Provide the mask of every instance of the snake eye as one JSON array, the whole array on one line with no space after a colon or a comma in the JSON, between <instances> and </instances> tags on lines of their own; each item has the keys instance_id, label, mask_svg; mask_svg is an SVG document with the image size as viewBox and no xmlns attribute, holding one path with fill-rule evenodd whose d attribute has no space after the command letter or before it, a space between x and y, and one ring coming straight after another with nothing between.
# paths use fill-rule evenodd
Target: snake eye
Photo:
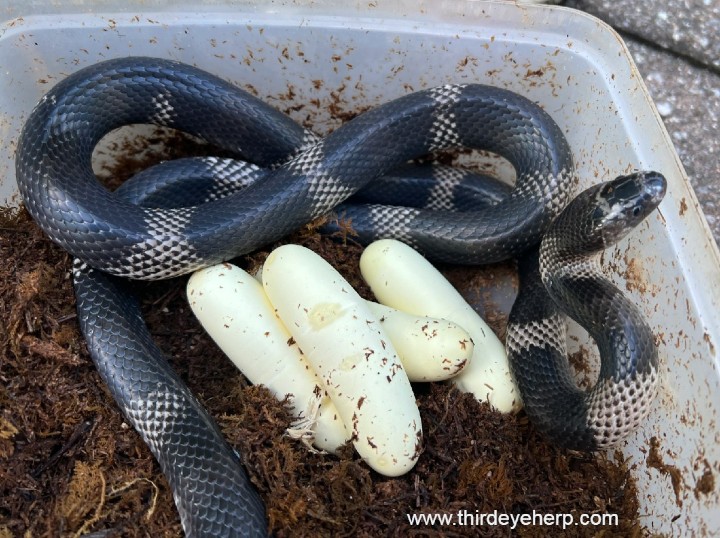
<instances>
[{"instance_id":1,"label":"snake eye","mask_svg":"<svg viewBox=\"0 0 720 538\"><path fill-rule=\"evenodd\" d=\"M632 212L634 217L637 217L641 212L641 208L637 206L635 206Z\"/></svg>"}]
</instances>

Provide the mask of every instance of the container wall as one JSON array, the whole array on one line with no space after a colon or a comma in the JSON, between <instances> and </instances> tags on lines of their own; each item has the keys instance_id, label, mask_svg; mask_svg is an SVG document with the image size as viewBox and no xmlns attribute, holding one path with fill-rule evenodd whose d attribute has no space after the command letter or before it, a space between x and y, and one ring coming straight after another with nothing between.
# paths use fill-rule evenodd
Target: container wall
<instances>
[{"instance_id":1,"label":"container wall","mask_svg":"<svg viewBox=\"0 0 720 538\"><path fill-rule=\"evenodd\" d=\"M703 473L720 474L720 378L718 374L718 347L720 343L720 258L668 136L623 43L614 32L598 20L568 9L486 2L388 3L315 2L307 6L290 2L248 3L194 2L191 9L178 2L91 2L78 3L9 2L0 34L0 205L18 203L14 175L14 150L19 132L34 104L50 87L73 71L110 57L145 55L173 58L203 67L251 91L322 134L338 125L340 119L412 91L449 82L482 82L512 89L542 104L564 130L575 154L581 188L635 169L653 168L667 175L670 189L658 212L603 259L605 270L639 303L658 337L663 366L663 390L647 424L623 447L638 481L643 522L654 530L674 535L681 529L693 529L701 535L720 527L717 486L712 493L698 493L697 486ZM661 458L679 471L680 485L675 491L669 475L646 465L652 438L658 439ZM594 358L596 350L583 331L573 325L570 350L584 349Z\"/></svg>"}]
</instances>

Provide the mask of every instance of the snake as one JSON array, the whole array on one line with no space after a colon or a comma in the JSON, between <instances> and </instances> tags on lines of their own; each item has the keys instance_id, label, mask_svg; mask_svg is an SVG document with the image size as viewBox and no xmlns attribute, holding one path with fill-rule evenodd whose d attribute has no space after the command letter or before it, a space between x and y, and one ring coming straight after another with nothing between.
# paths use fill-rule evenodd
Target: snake
<instances>
[{"instance_id":1,"label":"snake","mask_svg":"<svg viewBox=\"0 0 720 538\"><path fill-rule=\"evenodd\" d=\"M519 258L520 290L509 315L506 343L509 363L523 401L525 411L535 427L557 444L570 449L592 451L615 446L638 428L651 410L658 390L659 362L654 336L641 311L601 270L599 257L605 249L621 240L659 205L667 189L666 178L657 172L648 171L619 176L613 180L593 185L574 198L553 223L539 244ZM586 329L598 346L601 360L599 377L589 391L582 390L575 384L567 357L566 314Z\"/></svg>"},{"instance_id":2,"label":"snake","mask_svg":"<svg viewBox=\"0 0 720 538\"><path fill-rule=\"evenodd\" d=\"M243 457L224 440L220 429L172 368L152 339L127 279L154 280L174 277L252 252L333 211L349 220L363 242L386 236L401 239L440 263L483 264L520 256L537 247L573 198L575 171L572 152L561 128L543 108L513 91L481 84L450 84L404 94L362 113L322 138L236 85L188 64L160 58L130 57L109 60L78 69L50 89L31 112L19 137L16 155L16 181L26 209L51 240L74 256L73 275L79 320L91 357L123 413L147 444L168 479L186 536L264 536L268 528L262 500L245 471ZM214 169L215 186L178 180L170 164L158 173L151 188L142 181L130 181L112 192L98 182L92 168L93 149L106 134L122 125L147 123L181 130L215 146L248 166L221 159L194 161L194 166ZM458 147L479 149L503 156L515 169L515 186L484 189L490 204L453 197L463 182L456 173L440 172L448 181L434 185L434 205L421 201L411 205L379 204L372 196L383 177L393 177L414 158ZM627 362L608 361L607 383L625 383L630 391L656 370L656 362L633 357ZM564 263L561 240L545 248L544 278L572 286L573 275L554 276L548 265ZM540 314L526 297L530 284L523 284L516 304L527 304L528 311L515 310L518 326L530 327ZM545 360L531 344L548 336L534 329L530 341L517 340L509 350L524 350L527 363ZM535 369L515 369L526 406L533 404ZM568 410L561 405L533 414L554 424L566 421ZM604 409L623 412L614 399ZM197 170L186 174L189 179L205 174ZM584 406L579 413L584 417L593 406ZM637 338L653 339L642 329ZM609 301L627 310L627 302ZM554 237L563 237L563 228L558 228Z\"/></svg>"}]
</instances>

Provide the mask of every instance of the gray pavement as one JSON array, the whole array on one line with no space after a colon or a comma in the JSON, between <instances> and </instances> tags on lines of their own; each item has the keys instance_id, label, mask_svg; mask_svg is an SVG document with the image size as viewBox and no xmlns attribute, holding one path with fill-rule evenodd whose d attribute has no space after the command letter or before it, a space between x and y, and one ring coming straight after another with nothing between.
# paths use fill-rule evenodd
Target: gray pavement
<instances>
[{"instance_id":1,"label":"gray pavement","mask_svg":"<svg viewBox=\"0 0 720 538\"><path fill-rule=\"evenodd\" d=\"M582 10L601 18L618 30L646 41L650 42L705 65L720 73L720 41L717 36L720 35L720 2L715 0L567 0L561 4Z\"/></svg>"},{"instance_id":2,"label":"gray pavement","mask_svg":"<svg viewBox=\"0 0 720 538\"><path fill-rule=\"evenodd\" d=\"M604 20L617 29L624 38L672 139L707 219L716 242L720 244L720 0L565 0L559 4L585 11Z\"/></svg>"},{"instance_id":3,"label":"gray pavement","mask_svg":"<svg viewBox=\"0 0 720 538\"><path fill-rule=\"evenodd\" d=\"M643 77L685 168L707 219L716 242L720 245L720 75L681 59L665 51L628 39L626 43Z\"/></svg>"}]
</instances>

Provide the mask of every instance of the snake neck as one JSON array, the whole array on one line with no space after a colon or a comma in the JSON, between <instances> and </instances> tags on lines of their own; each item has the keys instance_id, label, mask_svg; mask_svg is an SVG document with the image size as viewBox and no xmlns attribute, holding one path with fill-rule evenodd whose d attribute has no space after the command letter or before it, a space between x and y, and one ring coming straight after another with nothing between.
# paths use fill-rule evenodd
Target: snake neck
<instances>
[{"instance_id":1,"label":"snake neck","mask_svg":"<svg viewBox=\"0 0 720 538\"><path fill-rule=\"evenodd\" d=\"M552 440L570 449L595 450L594 432L587 427L587 394L575 384L567 359L565 317L554 302L550 298L541 281L538 248L529 251L519 258L518 263L520 282L518 297L510 313L506 343L509 363L522 398L525 410L535 426Z\"/></svg>"},{"instance_id":2,"label":"snake neck","mask_svg":"<svg viewBox=\"0 0 720 538\"><path fill-rule=\"evenodd\" d=\"M598 185L580 193L554 220L543 237L540 252L540 259L548 261L547 266L551 263L556 267L568 265L576 266L590 259L613 243L604 235L598 223L596 203Z\"/></svg>"},{"instance_id":3,"label":"snake neck","mask_svg":"<svg viewBox=\"0 0 720 538\"><path fill-rule=\"evenodd\" d=\"M600 379L620 379L636 374L644 374L657 368L658 360L653 334L637 306L622 293L602 272L597 255L589 257L575 256L557 256L555 252L541 247L539 261L540 276L549 296L558 307L586 330L597 344L602 360Z\"/></svg>"}]
</instances>

